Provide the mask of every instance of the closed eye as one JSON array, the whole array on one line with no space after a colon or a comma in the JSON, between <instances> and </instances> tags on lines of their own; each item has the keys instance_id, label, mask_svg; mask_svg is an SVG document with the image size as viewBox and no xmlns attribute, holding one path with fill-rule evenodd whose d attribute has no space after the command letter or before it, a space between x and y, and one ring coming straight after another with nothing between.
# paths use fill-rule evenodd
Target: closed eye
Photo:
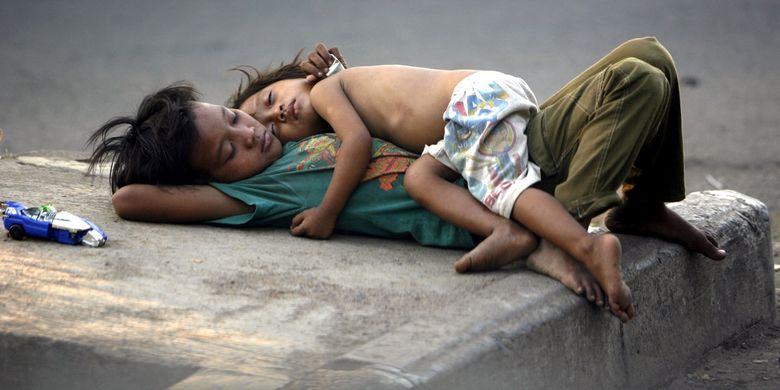
<instances>
[{"instance_id":1,"label":"closed eye","mask_svg":"<svg viewBox=\"0 0 780 390\"><path fill-rule=\"evenodd\" d=\"M226 160L226 162L227 162L233 159L236 153L236 149L234 144L232 143L229 144L230 147L230 151Z\"/></svg>"},{"instance_id":2,"label":"closed eye","mask_svg":"<svg viewBox=\"0 0 780 390\"><path fill-rule=\"evenodd\" d=\"M267 99L267 106L269 106L270 107L272 103L272 93L273 92L269 91Z\"/></svg>"}]
</instances>

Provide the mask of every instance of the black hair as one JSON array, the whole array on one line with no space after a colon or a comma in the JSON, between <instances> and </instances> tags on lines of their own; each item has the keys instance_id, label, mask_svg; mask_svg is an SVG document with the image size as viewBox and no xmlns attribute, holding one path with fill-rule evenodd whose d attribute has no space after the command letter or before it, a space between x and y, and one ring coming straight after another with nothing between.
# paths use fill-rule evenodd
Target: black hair
<instances>
[{"instance_id":1,"label":"black hair","mask_svg":"<svg viewBox=\"0 0 780 390\"><path fill-rule=\"evenodd\" d=\"M302 48L296 55L290 63L286 63L282 62L279 66L274 68L270 67L262 71L250 65L242 65L229 69L243 73L243 77L236 92L228 99L227 106L237 109L250 97L266 87L278 81L289 79L302 78L306 77L305 72L300 68ZM246 80L246 86L244 86L244 80Z\"/></svg>"},{"instance_id":2,"label":"black hair","mask_svg":"<svg viewBox=\"0 0 780 390\"><path fill-rule=\"evenodd\" d=\"M89 137L87 144L94 147L89 163L88 173L93 173L98 163L111 162L110 181L112 192L128 184L178 185L185 184L199 184L208 181L205 177L192 169L190 162L191 150L198 138L193 108L200 95L191 84L181 81L168 86L144 98L141 103L135 116L116 116L104 124ZM117 128L121 128L122 134L109 136Z\"/></svg>"}]
</instances>

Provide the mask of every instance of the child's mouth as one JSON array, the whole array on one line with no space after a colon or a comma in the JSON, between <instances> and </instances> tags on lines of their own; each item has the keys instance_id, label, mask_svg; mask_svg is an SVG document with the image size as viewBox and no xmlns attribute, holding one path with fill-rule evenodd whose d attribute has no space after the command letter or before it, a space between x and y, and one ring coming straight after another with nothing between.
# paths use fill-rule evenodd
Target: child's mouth
<instances>
[{"instance_id":1,"label":"child's mouth","mask_svg":"<svg viewBox=\"0 0 780 390\"><path fill-rule=\"evenodd\" d=\"M293 100L288 106L287 112L295 119L297 120L298 119L298 115L297 110L295 105L296 101L297 100Z\"/></svg>"},{"instance_id":2,"label":"child's mouth","mask_svg":"<svg viewBox=\"0 0 780 390\"><path fill-rule=\"evenodd\" d=\"M272 141L272 135L269 134L269 131L265 131L262 136L261 151L264 152L268 149Z\"/></svg>"}]
</instances>

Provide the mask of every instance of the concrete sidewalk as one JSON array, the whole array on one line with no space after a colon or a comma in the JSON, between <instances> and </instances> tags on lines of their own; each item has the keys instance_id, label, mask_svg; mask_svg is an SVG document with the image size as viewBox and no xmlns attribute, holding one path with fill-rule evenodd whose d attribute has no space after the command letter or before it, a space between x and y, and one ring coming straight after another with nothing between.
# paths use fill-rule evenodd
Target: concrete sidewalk
<instances>
[{"instance_id":1,"label":"concrete sidewalk","mask_svg":"<svg viewBox=\"0 0 780 390\"><path fill-rule=\"evenodd\" d=\"M70 157L50 159L56 153L44 153L48 159L0 158L0 197L33 205L49 203L61 210L90 218L109 234L108 246L100 248L75 247L29 239L22 242L0 237L0 388L411 388L567 388L657 387L683 372L686 363L753 323L774 318L774 288L768 213L763 203L731 191L696 193L673 207L685 218L714 233L731 256L719 264L691 254L679 246L654 239L622 236L625 278L633 291L638 317L626 325L589 305L553 280L518 267L497 272L464 276L453 273L451 264L463 252L364 237L338 236L328 241L303 240L276 229L232 229L207 226L146 224L120 220L112 211L106 178L85 178Z\"/></svg>"}]
</instances>

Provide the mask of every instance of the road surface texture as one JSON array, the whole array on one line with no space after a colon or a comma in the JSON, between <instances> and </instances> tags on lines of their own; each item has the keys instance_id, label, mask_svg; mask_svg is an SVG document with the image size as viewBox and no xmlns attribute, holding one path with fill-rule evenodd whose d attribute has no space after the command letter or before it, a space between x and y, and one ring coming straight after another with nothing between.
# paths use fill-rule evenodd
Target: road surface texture
<instances>
[{"instance_id":1,"label":"road surface texture","mask_svg":"<svg viewBox=\"0 0 780 390\"><path fill-rule=\"evenodd\" d=\"M37 150L83 151L85 140L94 129L114 115L132 113L144 94L181 79L191 80L203 93L205 100L221 104L234 89L239 77L228 69L241 63L263 67L291 58L300 48L310 49L317 40L339 46L351 65L398 63L431 67L496 69L524 77L541 101L595 60L626 39L653 34L673 53L681 78L688 191L732 189L761 200L770 208L775 264L778 260L780 193L780 109L780 22L780 1L766 0L561 1L321 1L270 2L258 1L211 2L207 1L5 1L0 2L0 103L0 155L22 155ZM776 324L764 324L714 350L673 385L682 388L736 387L777 388L780 384L780 329ZM8 184L0 173L0 198Z\"/></svg>"}]
</instances>

